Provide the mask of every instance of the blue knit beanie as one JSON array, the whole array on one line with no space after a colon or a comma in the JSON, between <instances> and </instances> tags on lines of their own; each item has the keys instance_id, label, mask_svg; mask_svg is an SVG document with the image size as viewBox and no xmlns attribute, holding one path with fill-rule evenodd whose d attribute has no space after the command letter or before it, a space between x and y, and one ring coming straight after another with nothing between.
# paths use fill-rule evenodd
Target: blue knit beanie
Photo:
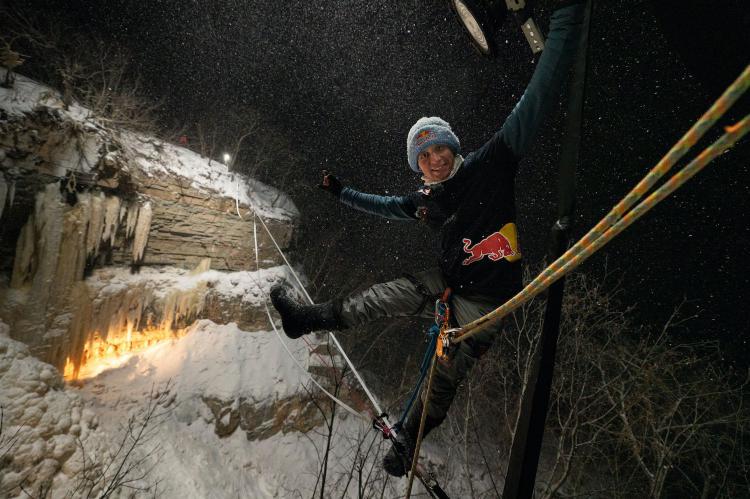
<instances>
[{"instance_id":1,"label":"blue knit beanie","mask_svg":"<svg viewBox=\"0 0 750 499\"><path fill-rule=\"evenodd\" d=\"M456 154L460 154L460 144L459 140L450 127L449 123L438 117L421 117L411 128L407 137L407 153L409 165L413 171L418 172L420 171L418 164L418 155L429 146L437 144L446 145Z\"/></svg>"}]
</instances>

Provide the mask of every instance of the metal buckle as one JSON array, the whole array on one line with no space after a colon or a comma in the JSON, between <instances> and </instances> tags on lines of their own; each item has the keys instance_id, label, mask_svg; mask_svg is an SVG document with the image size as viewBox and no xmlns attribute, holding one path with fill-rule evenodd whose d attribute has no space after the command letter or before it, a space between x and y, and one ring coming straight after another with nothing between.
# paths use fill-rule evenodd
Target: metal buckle
<instances>
[{"instance_id":1,"label":"metal buckle","mask_svg":"<svg viewBox=\"0 0 750 499\"><path fill-rule=\"evenodd\" d=\"M447 360L453 345L453 340L457 332L460 331L460 328L447 328L440 331L436 345L436 355L439 360Z\"/></svg>"},{"instance_id":2,"label":"metal buckle","mask_svg":"<svg viewBox=\"0 0 750 499\"><path fill-rule=\"evenodd\" d=\"M446 307L446 304L439 299L435 301L434 315L434 319L437 324L442 324L445 312L445 309L441 310L441 306Z\"/></svg>"},{"instance_id":3,"label":"metal buckle","mask_svg":"<svg viewBox=\"0 0 750 499\"><path fill-rule=\"evenodd\" d=\"M536 54L540 52L544 49L544 37L531 17L521 25L522 30L531 49L533 54Z\"/></svg>"},{"instance_id":4,"label":"metal buckle","mask_svg":"<svg viewBox=\"0 0 750 499\"><path fill-rule=\"evenodd\" d=\"M390 439L393 435L393 428L388 427L388 426L383 419L388 417L388 413L382 413L382 414L374 418L372 424L373 428L381 432L383 439Z\"/></svg>"}]
</instances>

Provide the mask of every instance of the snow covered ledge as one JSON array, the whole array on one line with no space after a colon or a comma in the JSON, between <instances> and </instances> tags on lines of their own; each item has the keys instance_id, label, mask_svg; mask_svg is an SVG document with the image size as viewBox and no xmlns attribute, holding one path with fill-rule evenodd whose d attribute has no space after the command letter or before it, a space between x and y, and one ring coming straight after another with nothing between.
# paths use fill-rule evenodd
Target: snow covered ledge
<instances>
[{"instance_id":1,"label":"snow covered ledge","mask_svg":"<svg viewBox=\"0 0 750 499\"><path fill-rule=\"evenodd\" d=\"M287 245L292 224L298 212L292 201L277 189L228 171L226 166L185 149L151 137L105 127L85 109L73 104L66 111L56 91L18 75L13 89L0 88L0 215L2 222L0 252L3 262L10 261L15 248L14 243L49 183L60 187L59 203L68 203L73 211L80 196L87 205L88 212L76 214L87 233L87 259L121 264L127 263L173 265L191 268L207 257L213 259L212 268L222 270L250 270L252 263L252 242L248 236L254 210L269 220L269 226L280 244ZM261 255L264 260L280 261L261 233Z\"/></svg>"},{"instance_id":2,"label":"snow covered ledge","mask_svg":"<svg viewBox=\"0 0 750 499\"><path fill-rule=\"evenodd\" d=\"M252 229L254 211L264 217L279 244L287 247L298 212L289 197L271 187L228 171L227 166L155 138L106 127L86 109L73 103L66 110L57 91L19 75L12 89L0 88L0 319L10 325L10 336L26 343L35 355L62 370L72 363L77 369L94 336L108 345L113 335L137 333L154 313L148 292L139 296L138 306L124 301L103 309L101 303L115 300L106 290L96 295L84 276L99 268L113 267L126 268L197 268L243 272L254 268ZM198 301L199 309L176 312L181 319L206 316L230 318L224 303L207 293ZM261 266L268 269L282 262L266 233L258 230ZM121 332L102 327L96 311L128 317ZM176 313L160 302L157 321L167 320ZM135 317L135 309L144 315Z\"/></svg>"}]
</instances>

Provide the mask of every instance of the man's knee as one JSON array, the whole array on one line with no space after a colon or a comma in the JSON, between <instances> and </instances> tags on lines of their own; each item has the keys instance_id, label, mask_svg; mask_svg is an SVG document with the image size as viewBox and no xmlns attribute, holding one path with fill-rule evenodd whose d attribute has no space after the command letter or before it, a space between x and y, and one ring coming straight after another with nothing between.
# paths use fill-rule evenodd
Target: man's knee
<instances>
[{"instance_id":1,"label":"man's knee","mask_svg":"<svg viewBox=\"0 0 750 499\"><path fill-rule=\"evenodd\" d=\"M409 316L418 315L424 306L425 301L423 293L410 278L403 277L389 282L376 284L363 291L355 293L341 300L340 315L343 322L350 327L370 322L381 318Z\"/></svg>"}]
</instances>

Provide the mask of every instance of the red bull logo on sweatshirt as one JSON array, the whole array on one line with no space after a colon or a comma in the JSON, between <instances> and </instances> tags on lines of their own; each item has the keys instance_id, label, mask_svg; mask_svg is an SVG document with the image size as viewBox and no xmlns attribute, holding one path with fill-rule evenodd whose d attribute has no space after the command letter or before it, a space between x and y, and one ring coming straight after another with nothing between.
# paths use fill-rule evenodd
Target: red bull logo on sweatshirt
<instances>
[{"instance_id":1,"label":"red bull logo on sweatshirt","mask_svg":"<svg viewBox=\"0 0 750 499\"><path fill-rule=\"evenodd\" d=\"M497 261L504 258L510 262L517 261L522 257L518 247L517 229L514 223L508 223L497 232L494 232L475 244L470 239L464 238L463 241L464 245L463 250L470 256L461 263L465 266L470 265L487 257L492 261Z\"/></svg>"}]
</instances>

